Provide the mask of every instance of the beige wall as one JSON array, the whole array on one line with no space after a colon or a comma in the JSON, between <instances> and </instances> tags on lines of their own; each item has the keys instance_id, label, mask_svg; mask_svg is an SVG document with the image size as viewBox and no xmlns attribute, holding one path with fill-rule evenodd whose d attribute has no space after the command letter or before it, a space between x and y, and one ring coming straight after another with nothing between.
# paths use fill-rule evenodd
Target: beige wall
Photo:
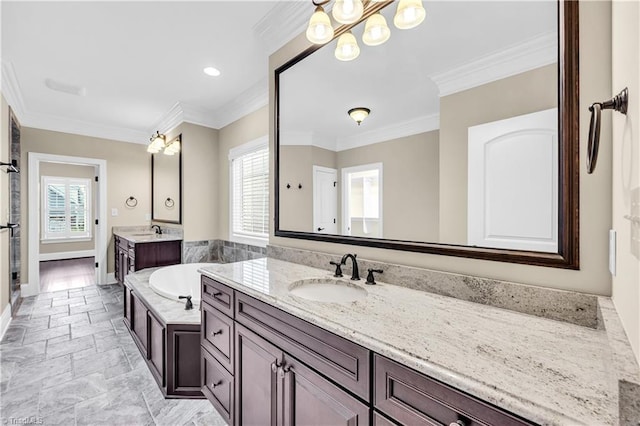
<instances>
[{"instance_id":1,"label":"beige wall","mask_svg":"<svg viewBox=\"0 0 640 426\"><path fill-rule=\"evenodd\" d=\"M5 310L10 302L9 259L9 230L0 230L0 315ZM0 161L7 162L10 153L9 132L9 111L7 103L3 95L0 92L0 101L1 105L0 116ZM9 181L8 174L0 170L0 223L7 224L9 217Z\"/></svg>"},{"instance_id":2,"label":"beige wall","mask_svg":"<svg viewBox=\"0 0 640 426\"><path fill-rule=\"evenodd\" d=\"M342 245L285 238L270 237L270 244L341 254L355 251L360 257L407 265L525 283L534 285L606 295L611 294L611 281L608 271L608 232L611 222L611 122L605 118L602 129L601 151L598 163L598 174L586 175L584 154L580 158L580 252L581 270L576 271L435 255ZM609 97L611 89L611 4L607 2L580 2L580 9L580 114L581 153L585 153L589 119L585 111L593 100ZM274 85L273 70L309 46L303 33L270 57L269 63L270 71L270 140L272 145L275 139L274 130ZM598 28L598 31L588 31L589 28ZM271 194L271 207L273 212L273 198Z\"/></svg>"},{"instance_id":3,"label":"beige wall","mask_svg":"<svg viewBox=\"0 0 640 426\"><path fill-rule=\"evenodd\" d=\"M280 169L280 229L307 232L314 232L313 225L313 165L336 169L337 152L313 146L285 145L280 147L280 163L287 166ZM288 183L292 185L290 189L285 188ZM302 188L298 190L298 184L302 184Z\"/></svg>"},{"instance_id":4,"label":"beige wall","mask_svg":"<svg viewBox=\"0 0 640 426\"><path fill-rule=\"evenodd\" d=\"M44 176L66 177L75 178L83 178L88 179L92 182L91 194L92 216L91 221L95 220L95 204L96 186L94 181L95 173L95 167L46 162L40 163L40 179ZM87 241L56 243L40 243L40 254L60 253L65 252L77 251L94 250L94 232L91 239Z\"/></svg>"},{"instance_id":5,"label":"beige wall","mask_svg":"<svg viewBox=\"0 0 640 426\"><path fill-rule=\"evenodd\" d=\"M442 142L440 150L440 181L441 185L440 198L440 242L452 244L467 244L468 154L468 127L552 108L557 107L557 64L543 67L440 98L440 133Z\"/></svg>"},{"instance_id":6,"label":"beige wall","mask_svg":"<svg viewBox=\"0 0 640 426\"><path fill-rule=\"evenodd\" d=\"M182 186L183 208L182 226L184 233L184 241L192 241L209 240L218 238L218 225L217 215L221 208L216 180L217 176L216 166L218 162L218 144L219 134L218 130L189 123L183 123L166 134L168 141L182 133L183 188Z\"/></svg>"},{"instance_id":7,"label":"beige wall","mask_svg":"<svg viewBox=\"0 0 640 426\"><path fill-rule=\"evenodd\" d=\"M217 181L219 191L218 195L219 209L217 209L219 233L219 238L224 239L229 239L229 166L228 154L230 150L235 147L267 135L269 131L268 113L268 109L266 106L226 126L219 130L218 162L210 165L213 170L217 165L217 173L211 182Z\"/></svg>"},{"instance_id":8,"label":"beige wall","mask_svg":"<svg viewBox=\"0 0 640 426\"><path fill-rule=\"evenodd\" d=\"M633 203L640 203L640 31L638 27L640 20L640 3L636 2L614 1L612 7L612 94L617 94L624 86L628 87L630 95L627 117L615 112L603 112L604 117L612 116L613 124L613 219L613 228L617 234L617 270L613 280L613 300L639 363L640 357L640 226L624 218L625 215L640 216L640 205ZM600 168L601 164L599 160L595 174L604 173Z\"/></svg>"},{"instance_id":9,"label":"beige wall","mask_svg":"<svg viewBox=\"0 0 640 426\"><path fill-rule=\"evenodd\" d=\"M107 228L109 237L112 226L149 225L146 215L150 213L150 158L145 145L120 142L104 139L23 127L21 136L22 152L22 223L26 225L29 208L27 192L28 186L28 153L32 152L107 160ZM109 239L107 272L114 272L113 239ZM28 259L28 226L23 229L22 259ZM27 261L22 261L22 283L28 283L28 274ZM138 201L137 207L130 208L125 205L125 200L130 196L134 196ZM118 216L111 216L111 208L118 208Z\"/></svg>"},{"instance_id":10,"label":"beige wall","mask_svg":"<svg viewBox=\"0 0 640 426\"><path fill-rule=\"evenodd\" d=\"M383 238L405 240L437 242L439 238L439 211L438 207L439 189L439 148L438 131L424 133L338 152L337 157L337 166L340 174L342 168L379 162L383 163Z\"/></svg>"}]
</instances>

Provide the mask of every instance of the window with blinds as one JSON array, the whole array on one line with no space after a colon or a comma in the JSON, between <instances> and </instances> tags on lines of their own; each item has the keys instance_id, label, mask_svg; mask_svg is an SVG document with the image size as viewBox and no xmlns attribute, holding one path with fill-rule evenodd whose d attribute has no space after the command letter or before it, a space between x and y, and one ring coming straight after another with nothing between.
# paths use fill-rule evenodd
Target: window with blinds
<instances>
[{"instance_id":1,"label":"window with blinds","mask_svg":"<svg viewBox=\"0 0 640 426\"><path fill-rule=\"evenodd\" d=\"M42 178L43 208L42 241L62 241L72 239L80 239L91 238L91 214L90 203L91 181L87 179L68 178L44 176Z\"/></svg>"},{"instance_id":2,"label":"window with blinds","mask_svg":"<svg viewBox=\"0 0 640 426\"><path fill-rule=\"evenodd\" d=\"M268 226L269 180L269 152L266 138L262 138L231 150L229 157L230 162L231 210L230 214L231 222L231 233L230 237L233 241L251 243L267 242L269 230Z\"/></svg>"}]
</instances>

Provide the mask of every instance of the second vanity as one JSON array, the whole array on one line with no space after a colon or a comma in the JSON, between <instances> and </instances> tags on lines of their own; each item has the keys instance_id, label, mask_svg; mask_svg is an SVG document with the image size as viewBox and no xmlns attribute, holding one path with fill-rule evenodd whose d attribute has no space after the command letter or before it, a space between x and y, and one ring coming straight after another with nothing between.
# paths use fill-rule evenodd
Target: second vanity
<instances>
[{"instance_id":1,"label":"second vanity","mask_svg":"<svg viewBox=\"0 0 640 426\"><path fill-rule=\"evenodd\" d=\"M308 284L326 285L334 280L328 271L268 258L229 264L213 265L202 269L202 364L203 392L230 424L270 423L301 424L322 417L322 424L457 424L614 424L618 422L617 385L611 373L612 356L605 331L522 314L379 282L373 286L364 285L364 281L350 282L346 277L337 284L354 287L357 296L339 296L331 302L320 302L296 290Z\"/></svg>"}]
</instances>

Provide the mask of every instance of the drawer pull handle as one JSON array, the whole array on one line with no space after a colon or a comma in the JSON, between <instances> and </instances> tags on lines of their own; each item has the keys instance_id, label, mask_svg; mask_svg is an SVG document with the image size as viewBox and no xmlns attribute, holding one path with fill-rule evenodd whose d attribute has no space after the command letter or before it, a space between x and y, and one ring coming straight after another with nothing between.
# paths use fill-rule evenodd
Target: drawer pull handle
<instances>
[{"instance_id":1,"label":"drawer pull handle","mask_svg":"<svg viewBox=\"0 0 640 426\"><path fill-rule=\"evenodd\" d=\"M222 292L214 292L216 293L212 293L213 298L214 297L217 297L222 295Z\"/></svg>"},{"instance_id":2,"label":"drawer pull handle","mask_svg":"<svg viewBox=\"0 0 640 426\"><path fill-rule=\"evenodd\" d=\"M211 336L212 336L216 337L214 336L219 335L223 333L223 330L221 329L215 332L211 332Z\"/></svg>"},{"instance_id":3,"label":"drawer pull handle","mask_svg":"<svg viewBox=\"0 0 640 426\"><path fill-rule=\"evenodd\" d=\"M216 388L216 387L221 385L223 383L222 380L220 380L216 383L212 383L211 386L212 388Z\"/></svg>"},{"instance_id":4,"label":"drawer pull handle","mask_svg":"<svg viewBox=\"0 0 640 426\"><path fill-rule=\"evenodd\" d=\"M458 420L455 422L451 422L449 426L466 426L466 425L463 420Z\"/></svg>"}]
</instances>

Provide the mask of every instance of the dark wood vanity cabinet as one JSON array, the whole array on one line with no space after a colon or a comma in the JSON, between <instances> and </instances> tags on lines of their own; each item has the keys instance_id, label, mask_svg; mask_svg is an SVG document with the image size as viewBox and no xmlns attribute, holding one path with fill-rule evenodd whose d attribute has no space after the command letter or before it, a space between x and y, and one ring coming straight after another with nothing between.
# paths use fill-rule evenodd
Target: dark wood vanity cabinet
<instances>
[{"instance_id":1,"label":"dark wood vanity cabinet","mask_svg":"<svg viewBox=\"0 0 640 426\"><path fill-rule=\"evenodd\" d=\"M202 391L230 425L307 425L311 424L388 426L395 425L523 425L531 423L475 398L303 320L207 277L202 276Z\"/></svg>"},{"instance_id":2,"label":"dark wood vanity cabinet","mask_svg":"<svg viewBox=\"0 0 640 426\"><path fill-rule=\"evenodd\" d=\"M140 242L136 243L121 237L114 235L114 245L115 263L114 274L117 282L123 284L127 274L146 268L172 265L181 263L181 241L177 240L149 242Z\"/></svg>"},{"instance_id":3,"label":"dark wood vanity cabinet","mask_svg":"<svg viewBox=\"0 0 640 426\"><path fill-rule=\"evenodd\" d=\"M200 342L200 326L196 324L165 324L151 307L125 282L124 289L124 322L146 362L148 367L166 398L203 398L201 389Z\"/></svg>"}]
</instances>

